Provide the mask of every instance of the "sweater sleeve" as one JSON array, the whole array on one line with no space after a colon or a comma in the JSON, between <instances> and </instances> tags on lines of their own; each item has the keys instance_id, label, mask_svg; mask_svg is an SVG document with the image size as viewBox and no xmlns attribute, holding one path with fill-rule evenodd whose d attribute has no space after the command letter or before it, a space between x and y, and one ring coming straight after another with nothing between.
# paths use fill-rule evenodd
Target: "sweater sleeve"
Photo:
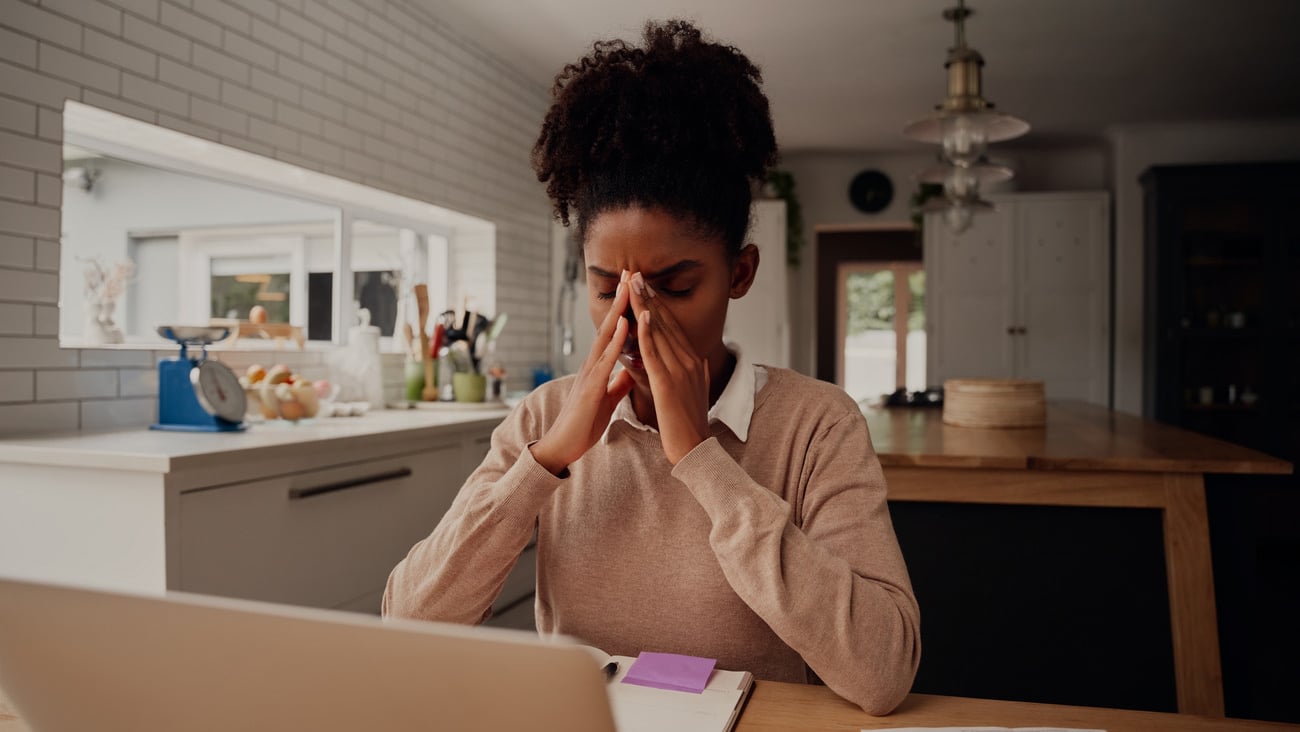
<instances>
[{"instance_id":1,"label":"sweater sleeve","mask_svg":"<svg viewBox=\"0 0 1300 732\"><path fill-rule=\"evenodd\" d=\"M489 454L463 485L450 508L428 537L418 542L390 573L382 600L382 614L386 617L401 617L471 624L486 621L507 577L532 536L540 509L563 481L536 462L528 446L540 436L523 403L493 432Z\"/></svg>"},{"instance_id":2,"label":"sweater sleeve","mask_svg":"<svg viewBox=\"0 0 1300 732\"><path fill-rule=\"evenodd\" d=\"M673 468L673 476L685 484L711 519L710 543L732 588L808 665L833 691L874 715L888 714L907 696L920 660L919 610L887 509L885 479L870 441L865 419L855 410L828 425L811 444L798 517L790 503L753 480L713 437L700 444Z\"/></svg>"}]
</instances>

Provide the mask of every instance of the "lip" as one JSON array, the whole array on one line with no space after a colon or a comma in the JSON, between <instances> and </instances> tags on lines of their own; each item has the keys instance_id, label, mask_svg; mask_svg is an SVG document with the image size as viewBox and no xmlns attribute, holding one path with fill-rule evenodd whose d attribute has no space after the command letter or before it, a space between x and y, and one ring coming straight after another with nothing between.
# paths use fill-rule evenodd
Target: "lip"
<instances>
[{"instance_id":1,"label":"lip","mask_svg":"<svg viewBox=\"0 0 1300 732\"><path fill-rule=\"evenodd\" d=\"M644 366L638 345L634 340L630 339L624 345L621 356L621 360L625 366L639 371L644 370Z\"/></svg>"}]
</instances>

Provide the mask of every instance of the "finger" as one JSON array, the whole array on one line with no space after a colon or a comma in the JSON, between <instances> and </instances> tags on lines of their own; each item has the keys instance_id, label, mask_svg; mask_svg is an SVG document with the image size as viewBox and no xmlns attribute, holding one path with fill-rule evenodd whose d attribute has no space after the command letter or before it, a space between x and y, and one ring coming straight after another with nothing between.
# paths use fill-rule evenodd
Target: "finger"
<instances>
[{"instance_id":1,"label":"finger","mask_svg":"<svg viewBox=\"0 0 1300 732\"><path fill-rule=\"evenodd\" d=\"M656 385L663 383L670 379L676 364L665 359L664 346L661 342L661 338L649 311L644 311L637 317L638 335L638 344L646 370L651 382L652 392L654 394ZM661 389L658 394L661 398L667 394Z\"/></svg>"},{"instance_id":2,"label":"finger","mask_svg":"<svg viewBox=\"0 0 1300 732\"><path fill-rule=\"evenodd\" d=\"M625 269L617 286L614 298L609 309L601 322L589 353L588 362L593 362L599 358L609 339L613 337L618 320L620 320L628 305L629 289Z\"/></svg>"},{"instance_id":3,"label":"finger","mask_svg":"<svg viewBox=\"0 0 1300 732\"><path fill-rule=\"evenodd\" d=\"M627 338L629 327L627 319L620 317L615 324L615 330L610 340L594 364L592 375L598 377L601 384L607 383L618 358L621 354Z\"/></svg>"},{"instance_id":4,"label":"finger","mask_svg":"<svg viewBox=\"0 0 1300 732\"><path fill-rule=\"evenodd\" d=\"M634 385L634 381L630 372L625 369L618 372L608 384L606 396L606 402L610 410L630 392Z\"/></svg>"},{"instance_id":5,"label":"finger","mask_svg":"<svg viewBox=\"0 0 1300 732\"><path fill-rule=\"evenodd\" d=\"M643 337L649 340L655 360L669 373L673 373L680 367L682 360L676 353L676 348L663 326L662 317L657 317L651 305L653 292L640 273L634 273L629 280L629 289L631 293L631 303L638 322L638 344L645 344L642 334L643 330L647 335ZM643 356L648 352L646 345L640 345ZM645 326L640 325L644 320Z\"/></svg>"},{"instance_id":6,"label":"finger","mask_svg":"<svg viewBox=\"0 0 1300 732\"><path fill-rule=\"evenodd\" d=\"M684 363L687 358L696 357L694 350L677 320L663 302L659 295L649 283L643 283L641 297L645 308L650 311L653 321L662 335L666 345L671 345L678 356L678 360Z\"/></svg>"},{"instance_id":7,"label":"finger","mask_svg":"<svg viewBox=\"0 0 1300 732\"><path fill-rule=\"evenodd\" d=\"M620 318L614 324L614 332L603 346L599 342L593 345L593 350L578 372L579 387L590 396L600 395L607 385L614 366L625 344L629 328L625 318Z\"/></svg>"}]
</instances>

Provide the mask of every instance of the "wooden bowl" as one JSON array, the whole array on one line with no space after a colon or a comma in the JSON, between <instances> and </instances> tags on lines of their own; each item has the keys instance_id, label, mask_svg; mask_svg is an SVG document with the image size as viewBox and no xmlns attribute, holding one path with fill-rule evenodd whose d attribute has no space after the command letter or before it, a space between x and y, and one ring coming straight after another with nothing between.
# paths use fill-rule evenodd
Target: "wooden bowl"
<instances>
[{"instance_id":1,"label":"wooden bowl","mask_svg":"<svg viewBox=\"0 0 1300 732\"><path fill-rule=\"evenodd\" d=\"M1033 380L1005 379L951 379L944 382L943 423L955 426L983 428L1013 428L1042 427L1046 420L1046 408L1044 392L1044 382Z\"/></svg>"}]
</instances>

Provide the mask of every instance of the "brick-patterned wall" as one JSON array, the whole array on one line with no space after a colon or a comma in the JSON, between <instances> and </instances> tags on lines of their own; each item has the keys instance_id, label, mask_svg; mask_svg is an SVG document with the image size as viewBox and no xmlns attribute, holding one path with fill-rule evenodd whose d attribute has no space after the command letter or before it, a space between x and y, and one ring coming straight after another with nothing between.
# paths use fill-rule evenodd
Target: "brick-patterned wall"
<instances>
[{"instance_id":1,"label":"brick-patterned wall","mask_svg":"<svg viewBox=\"0 0 1300 732\"><path fill-rule=\"evenodd\" d=\"M169 128L488 219L496 223L497 309L511 314L500 348L514 388L527 385L532 364L547 361L550 331L549 268L549 206L528 165L528 154L547 104L546 92L430 15L419 2L391 0L0 0L0 434L147 424L154 415L154 352L59 349L57 331L63 101L73 99ZM320 355L303 354L303 365L321 367ZM275 361L270 353L250 360Z\"/></svg>"}]
</instances>

